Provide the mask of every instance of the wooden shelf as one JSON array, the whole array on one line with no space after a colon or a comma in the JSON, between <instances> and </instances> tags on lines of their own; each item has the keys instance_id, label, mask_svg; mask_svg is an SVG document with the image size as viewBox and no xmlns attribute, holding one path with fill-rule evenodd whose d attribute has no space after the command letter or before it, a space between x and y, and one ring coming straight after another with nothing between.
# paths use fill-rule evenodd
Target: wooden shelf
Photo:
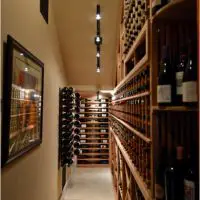
<instances>
[{"instance_id":1,"label":"wooden shelf","mask_svg":"<svg viewBox=\"0 0 200 200\"><path fill-rule=\"evenodd\" d=\"M77 164L77 167L87 167L85 168L95 167L102 168L100 167L106 168L104 167L109 167L109 164L94 164L90 163L92 164Z\"/></svg>"},{"instance_id":2,"label":"wooden shelf","mask_svg":"<svg viewBox=\"0 0 200 200\"><path fill-rule=\"evenodd\" d=\"M92 153L82 153L79 155L92 155L90 156L97 155L109 155L109 153L94 153L90 152Z\"/></svg>"},{"instance_id":3,"label":"wooden shelf","mask_svg":"<svg viewBox=\"0 0 200 200\"><path fill-rule=\"evenodd\" d=\"M108 145L110 143L81 143L79 144L83 145L87 144L85 145L89 144L93 144L98 145L96 144L102 145L103 144Z\"/></svg>"},{"instance_id":4,"label":"wooden shelf","mask_svg":"<svg viewBox=\"0 0 200 200\"><path fill-rule=\"evenodd\" d=\"M136 135L145 141L145 142L150 143L151 143L151 139L145 136L141 133L135 129L133 128L128 124L122 120L121 120L113 115L111 114L109 115L112 117L122 124L128 129L134 133Z\"/></svg>"},{"instance_id":5,"label":"wooden shelf","mask_svg":"<svg viewBox=\"0 0 200 200\"><path fill-rule=\"evenodd\" d=\"M110 107L80 107L80 109L108 109Z\"/></svg>"},{"instance_id":6,"label":"wooden shelf","mask_svg":"<svg viewBox=\"0 0 200 200\"><path fill-rule=\"evenodd\" d=\"M97 150L101 149L108 150L110 148L99 148L95 147L91 148L93 147L90 147L86 148L80 148L83 150L93 149L94 151L94 149Z\"/></svg>"},{"instance_id":7,"label":"wooden shelf","mask_svg":"<svg viewBox=\"0 0 200 200\"><path fill-rule=\"evenodd\" d=\"M196 111L197 113L198 109L198 108L193 107L181 106L152 106L152 110L155 112L156 111L160 112L158 111L165 111L169 112L167 111L176 112L191 112Z\"/></svg>"},{"instance_id":8,"label":"wooden shelf","mask_svg":"<svg viewBox=\"0 0 200 200\"><path fill-rule=\"evenodd\" d=\"M118 147L120 150L127 164L128 165L133 176L145 199L146 200L152 200L151 194L145 183L144 183L142 178L139 174L136 168L133 164L132 161L126 151L122 145L120 141L116 135L111 128L111 133L112 133L114 137Z\"/></svg>"},{"instance_id":9,"label":"wooden shelf","mask_svg":"<svg viewBox=\"0 0 200 200\"><path fill-rule=\"evenodd\" d=\"M171 2L167 4L156 12L153 16L151 20L153 22L160 20L175 20L173 19L179 20L183 20L196 19L194 10L196 10L196 5L195 0L176 0L172 1L169 1Z\"/></svg>"},{"instance_id":10,"label":"wooden shelf","mask_svg":"<svg viewBox=\"0 0 200 200\"><path fill-rule=\"evenodd\" d=\"M110 102L88 102L82 103L82 102L79 104L108 104Z\"/></svg>"},{"instance_id":11,"label":"wooden shelf","mask_svg":"<svg viewBox=\"0 0 200 200\"><path fill-rule=\"evenodd\" d=\"M78 114L107 114L109 112L104 111L106 112L81 112Z\"/></svg>"},{"instance_id":12,"label":"wooden shelf","mask_svg":"<svg viewBox=\"0 0 200 200\"><path fill-rule=\"evenodd\" d=\"M80 138L80 140L108 140L110 138Z\"/></svg>"},{"instance_id":13,"label":"wooden shelf","mask_svg":"<svg viewBox=\"0 0 200 200\"><path fill-rule=\"evenodd\" d=\"M90 116L92 117L80 117L80 119L104 119L109 117L96 117Z\"/></svg>"},{"instance_id":14,"label":"wooden shelf","mask_svg":"<svg viewBox=\"0 0 200 200\"><path fill-rule=\"evenodd\" d=\"M108 124L108 122L82 122L82 124Z\"/></svg>"},{"instance_id":15,"label":"wooden shelf","mask_svg":"<svg viewBox=\"0 0 200 200\"><path fill-rule=\"evenodd\" d=\"M128 97L116 100L112 101L112 103L122 102L130 100L137 98L138 98L150 95L150 92L145 92L138 94Z\"/></svg>"},{"instance_id":16,"label":"wooden shelf","mask_svg":"<svg viewBox=\"0 0 200 200\"><path fill-rule=\"evenodd\" d=\"M97 161L105 160L109 160L109 158L103 159L105 158L78 158L78 160L99 160Z\"/></svg>"},{"instance_id":17,"label":"wooden shelf","mask_svg":"<svg viewBox=\"0 0 200 200\"><path fill-rule=\"evenodd\" d=\"M104 130L109 128L107 127L87 127L85 128L81 127L81 130Z\"/></svg>"},{"instance_id":18,"label":"wooden shelf","mask_svg":"<svg viewBox=\"0 0 200 200\"><path fill-rule=\"evenodd\" d=\"M105 135L106 134L110 134L107 132L82 132L79 134L84 135L95 135L93 134L97 135L101 134Z\"/></svg>"}]
</instances>

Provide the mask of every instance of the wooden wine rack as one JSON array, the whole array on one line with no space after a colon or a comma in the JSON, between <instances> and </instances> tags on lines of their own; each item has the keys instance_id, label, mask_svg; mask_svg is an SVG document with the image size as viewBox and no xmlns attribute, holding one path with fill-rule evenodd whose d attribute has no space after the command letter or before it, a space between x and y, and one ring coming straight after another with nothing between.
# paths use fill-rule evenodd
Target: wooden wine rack
<instances>
[{"instance_id":1,"label":"wooden wine rack","mask_svg":"<svg viewBox=\"0 0 200 200\"><path fill-rule=\"evenodd\" d=\"M190 107L182 105L174 106L159 106L157 102L157 78L159 62L160 50L158 42L158 31L161 31L159 36L162 41L162 23L168 26L172 24L177 24L185 22L189 24L200 20L197 18L196 11L200 8L196 5L198 1L194 0L180 0L172 1L160 9L153 15L152 14L151 0L146 2L149 14L144 25L132 45L129 51L126 55L123 54L124 48L124 36L126 33L123 18L125 1L121 0L121 7L118 37L117 52L116 82L116 86L114 90L115 98L111 103L109 118L111 122L113 119L123 126L128 130L132 132L133 136L144 142L141 143L150 145L150 169L151 175L150 186L147 186L141 174L126 149L121 142L119 136L113 129L111 123L111 166L113 178L113 183L116 193L116 200L149 199L155 199L155 164L159 150L158 146L159 142L159 137L160 125L161 127L162 133L166 135L166 141L168 141L168 148L174 148L181 140L181 143L187 151L188 147L187 140L194 143L198 147L198 112L198 107ZM150 135L148 136L142 133L124 120L124 114L128 114L127 110L123 111L112 109L112 105L122 105L130 101L137 99L145 98L145 97L149 98L150 116L149 120L150 126ZM139 82L128 83L144 70L149 68L149 87L147 87L142 91L127 95L126 88L134 88ZM134 68L127 73L126 65L135 53L139 45L145 42L145 54L141 59L136 62ZM175 29L169 29L173 32L167 36L170 45L173 45L173 33L175 33ZM190 127L194 133L190 138L189 133ZM170 132L173 129L175 136L171 136ZM192 120L187 117L187 116L191 116ZM179 124L183 124L183 128ZM195 30L192 28L191 32Z\"/></svg>"},{"instance_id":2,"label":"wooden wine rack","mask_svg":"<svg viewBox=\"0 0 200 200\"><path fill-rule=\"evenodd\" d=\"M108 99L94 100L87 98L88 99L83 99L81 105L80 110L81 132L81 148L82 152L78 157L78 167L108 167L110 164L110 136L108 124L108 106L109 104ZM103 125L106 127L101 127L101 125ZM106 109L104 110L101 109Z\"/></svg>"}]
</instances>

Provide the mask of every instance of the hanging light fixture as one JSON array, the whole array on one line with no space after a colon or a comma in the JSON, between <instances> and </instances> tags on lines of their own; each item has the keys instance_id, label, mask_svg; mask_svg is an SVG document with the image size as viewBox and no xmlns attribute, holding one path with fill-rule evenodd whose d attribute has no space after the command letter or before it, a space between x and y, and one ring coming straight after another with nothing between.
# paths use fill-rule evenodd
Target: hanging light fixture
<instances>
[{"instance_id":1,"label":"hanging light fixture","mask_svg":"<svg viewBox=\"0 0 200 200\"><path fill-rule=\"evenodd\" d=\"M96 35L94 39L97 51L96 55L97 63L97 67L96 72L99 73L100 73L100 45L101 45L103 40L100 34L100 21L101 17L100 10L100 5L98 4L96 8L96 18L97 26L96 26L97 28Z\"/></svg>"}]
</instances>

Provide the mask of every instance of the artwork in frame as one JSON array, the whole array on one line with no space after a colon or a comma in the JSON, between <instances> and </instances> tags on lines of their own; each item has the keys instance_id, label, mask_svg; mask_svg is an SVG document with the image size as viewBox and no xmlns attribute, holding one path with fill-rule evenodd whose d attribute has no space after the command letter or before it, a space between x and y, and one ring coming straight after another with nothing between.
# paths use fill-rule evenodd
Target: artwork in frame
<instances>
[{"instance_id":1,"label":"artwork in frame","mask_svg":"<svg viewBox=\"0 0 200 200\"><path fill-rule=\"evenodd\" d=\"M43 95L44 73L44 64L37 58L25 48L9 35L8 34L5 56L4 68L3 73L3 94L2 117L2 167L19 157L23 155L30 150L42 142L42 132L43 110Z\"/></svg>"}]
</instances>

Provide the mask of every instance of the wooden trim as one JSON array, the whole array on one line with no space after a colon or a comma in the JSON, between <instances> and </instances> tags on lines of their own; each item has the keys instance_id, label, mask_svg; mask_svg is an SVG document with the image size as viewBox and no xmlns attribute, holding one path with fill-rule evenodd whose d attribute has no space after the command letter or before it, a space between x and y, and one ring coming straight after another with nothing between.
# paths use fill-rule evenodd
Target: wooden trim
<instances>
[{"instance_id":1,"label":"wooden trim","mask_svg":"<svg viewBox=\"0 0 200 200\"><path fill-rule=\"evenodd\" d=\"M199 108L194 107L180 106L152 106L152 110L155 111L170 111L174 112L172 111L177 112L177 111L181 112L191 112L196 111L197 113L198 109Z\"/></svg>"},{"instance_id":2,"label":"wooden trim","mask_svg":"<svg viewBox=\"0 0 200 200\"><path fill-rule=\"evenodd\" d=\"M144 69L142 68L145 67L148 63L148 57L146 54L135 66L122 81L118 84L114 90L114 94L127 80L128 82L130 78L136 73L140 70Z\"/></svg>"},{"instance_id":3,"label":"wooden trim","mask_svg":"<svg viewBox=\"0 0 200 200\"><path fill-rule=\"evenodd\" d=\"M133 99L142 97L147 96L151 94L150 92L145 92L138 94L128 97L116 100L112 101L112 103L122 102L125 101L132 100Z\"/></svg>"}]
</instances>

